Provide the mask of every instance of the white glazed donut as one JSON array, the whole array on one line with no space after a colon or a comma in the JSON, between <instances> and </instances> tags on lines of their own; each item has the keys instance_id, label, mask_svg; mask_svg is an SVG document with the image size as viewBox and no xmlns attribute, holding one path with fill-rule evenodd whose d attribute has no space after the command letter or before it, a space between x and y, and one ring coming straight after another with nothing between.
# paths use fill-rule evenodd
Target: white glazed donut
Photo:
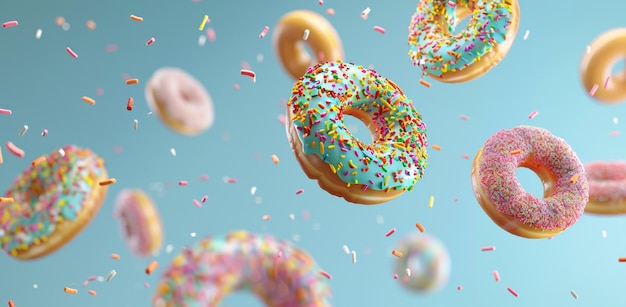
<instances>
[{"instance_id":1,"label":"white glazed donut","mask_svg":"<svg viewBox=\"0 0 626 307\"><path fill-rule=\"evenodd\" d=\"M183 70L176 68L159 68L152 76L148 82L145 91L146 100L151 110L156 113L169 128L180 134L187 135L196 135L208 129L212 126L214 119L214 113L212 100L207 91L201 83Z\"/></svg>"}]
</instances>

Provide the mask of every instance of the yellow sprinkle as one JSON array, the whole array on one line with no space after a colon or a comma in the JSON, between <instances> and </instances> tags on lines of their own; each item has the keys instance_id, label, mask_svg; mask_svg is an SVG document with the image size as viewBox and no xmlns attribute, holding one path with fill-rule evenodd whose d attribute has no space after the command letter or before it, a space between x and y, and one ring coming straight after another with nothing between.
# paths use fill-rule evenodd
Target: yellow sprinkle
<instances>
[{"instance_id":1,"label":"yellow sprinkle","mask_svg":"<svg viewBox=\"0 0 626 307\"><path fill-rule=\"evenodd\" d=\"M350 168L357 168L357 166L351 161L353 160L349 160L349 164Z\"/></svg>"},{"instance_id":2,"label":"yellow sprinkle","mask_svg":"<svg viewBox=\"0 0 626 307\"><path fill-rule=\"evenodd\" d=\"M570 184L571 182L572 184L576 182L578 179L580 175L578 172L577 174L573 175L570 180Z\"/></svg>"},{"instance_id":3,"label":"yellow sprinkle","mask_svg":"<svg viewBox=\"0 0 626 307\"><path fill-rule=\"evenodd\" d=\"M429 203L429 208L432 208L434 203L434 196L430 196Z\"/></svg>"},{"instance_id":4,"label":"yellow sprinkle","mask_svg":"<svg viewBox=\"0 0 626 307\"><path fill-rule=\"evenodd\" d=\"M320 153L323 155L325 152L324 144L322 141L320 144Z\"/></svg>"},{"instance_id":5,"label":"yellow sprinkle","mask_svg":"<svg viewBox=\"0 0 626 307\"><path fill-rule=\"evenodd\" d=\"M201 32L204 28L209 18L209 16L208 15L204 15L204 16L201 23L199 27L199 29Z\"/></svg>"},{"instance_id":6,"label":"yellow sprinkle","mask_svg":"<svg viewBox=\"0 0 626 307\"><path fill-rule=\"evenodd\" d=\"M336 168L331 164L329 164L329 168L330 167L332 172L336 174L337 172Z\"/></svg>"},{"instance_id":7,"label":"yellow sprinkle","mask_svg":"<svg viewBox=\"0 0 626 307\"><path fill-rule=\"evenodd\" d=\"M390 180L390 176L387 176L384 181L384 186L387 186L388 184L389 178Z\"/></svg>"}]
</instances>

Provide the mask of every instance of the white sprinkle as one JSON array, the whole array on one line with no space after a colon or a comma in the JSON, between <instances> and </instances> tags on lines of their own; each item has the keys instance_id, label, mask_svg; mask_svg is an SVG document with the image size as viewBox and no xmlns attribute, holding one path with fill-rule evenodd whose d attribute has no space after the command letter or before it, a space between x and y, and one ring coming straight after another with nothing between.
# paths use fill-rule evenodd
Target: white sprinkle
<instances>
[{"instance_id":1,"label":"white sprinkle","mask_svg":"<svg viewBox=\"0 0 626 307\"><path fill-rule=\"evenodd\" d=\"M289 214L289 219L293 221L294 219L295 221L295 215L293 214Z\"/></svg>"},{"instance_id":2,"label":"white sprinkle","mask_svg":"<svg viewBox=\"0 0 626 307\"><path fill-rule=\"evenodd\" d=\"M406 268L406 274L409 278L411 275L411 269L410 268Z\"/></svg>"},{"instance_id":3,"label":"white sprinkle","mask_svg":"<svg viewBox=\"0 0 626 307\"><path fill-rule=\"evenodd\" d=\"M259 63L263 61L264 57L263 54L259 53L260 54L257 54L256 58Z\"/></svg>"},{"instance_id":4,"label":"white sprinkle","mask_svg":"<svg viewBox=\"0 0 626 307\"><path fill-rule=\"evenodd\" d=\"M28 128L28 125L24 125L22 129L20 130L19 135L19 136L23 136L28 130L29 126Z\"/></svg>"},{"instance_id":5,"label":"white sprinkle","mask_svg":"<svg viewBox=\"0 0 626 307\"><path fill-rule=\"evenodd\" d=\"M356 255L356 251L352 251L351 254L352 258L352 262L354 265L357 261Z\"/></svg>"},{"instance_id":6,"label":"white sprinkle","mask_svg":"<svg viewBox=\"0 0 626 307\"><path fill-rule=\"evenodd\" d=\"M193 238L196 237L196 232L192 232L191 234L190 232L190 236Z\"/></svg>"},{"instance_id":7,"label":"white sprinkle","mask_svg":"<svg viewBox=\"0 0 626 307\"><path fill-rule=\"evenodd\" d=\"M586 53L590 53L591 52L591 48L592 47L588 46L586 48Z\"/></svg>"},{"instance_id":8,"label":"white sprinkle","mask_svg":"<svg viewBox=\"0 0 626 307\"><path fill-rule=\"evenodd\" d=\"M168 244L165 249L167 254L168 254L172 252L174 248L172 244Z\"/></svg>"},{"instance_id":9,"label":"white sprinkle","mask_svg":"<svg viewBox=\"0 0 626 307\"><path fill-rule=\"evenodd\" d=\"M115 270L111 270L109 274L107 275L106 280L108 282L113 279L116 275L116 271Z\"/></svg>"},{"instance_id":10,"label":"white sprinkle","mask_svg":"<svg viewBox=\"0 0 626 307\"><path fill-rule=\"evenodd\" d=\"M99 282L103 282L105 280L104 277L100 276L97 276L96 280Z\"/></svg>"},{"instance_id":11,"label":"white sprinkle","mask_svg":"<svg viewBox=\"0 0 626 307\"><path fill-rule=\"evenodd\" d=\"M65 156L65 152L62 148L58 150L58 151L61 156Z\"/></svg>"},{"instance_id":12,"label":"white sprinkle","mask_svg":"<svg viewBox=\"0 0 626 307\"><path fill-rule=\"evenodd\" d=\"M570 292L572 296L576 299L578 299L578 297L577 293L573 290L570 291Z\"/></svg>"},{"instance_id":13,"label":"white sprinkle","mask_svg":"<svg viewBox=\"0 0 626 307\"><path fill-rule=\"evenodd\" d=\"M5 231L1 229L0 230L0 237L1 237L5 235Z\"/></svg>"},{"instance_id":14,"label":"white sprinkle","mask_svg":"<svg viewBox=\"0 0 626 307\"><path fill-rule=\"evenodd\" d=\"M292 237L293 241L297 242L300 241L301 237L299 236L301 235L296 234L292 235Z\"/></svg>"},{"instance_id":15,"label":"white sprinkle","mask_svg":"<svg viewBox=\"0 0 626 307\"><path fill-rule=\"evenodd\" d=\"M310 30L309 29L305 29L303 36L303 40L307 41L306 40L308 39L310 32Z\"/></svg>"},{"instance_id":16,"label":"white sprinkle","mask_svg":"<svg viewBox=\"0 0 626 307\"><path fill-rule=\"evenodd\" d=\"M606 230L602 230L602 237L605 239L607 237L607 233Z\"/></svg>"},{"instance_id":17,"label":"white sprinkle","mask_svg":"<svg viewBox=\"0 0 626 307\"><path fill-rule=\"evenodd\" d=\"M36 289L38 288L38 284L34 283L36 284L33 284L33 288Z\"/></svg>"},{"instance_id":18,"label":"white sprinkle","mask_svg":"<svg viewBox=\"0 0 626 307\"><path fill-rule=\"evenodd\" d=\"M371 11L370 7L366 7L361 13L361 15L368 15Z\"/></svg>"},{"instance_id":19,"label":"white sprinkle","mask_svg":"<svg viewBox=\"0 0 626 307\"><path fill-rule=\"evenodd\" d=\"M350 251L347 245L343 245L343 249L345 253L349 255L350 253Z\"/></svg>"},{"instance_id":20,"label":"white sprinkle","mask_svg":"<svg viewBox=\"0 0 626 307\"><path fill-rule=\"evenodd\" d=\"M383 224L384 222L384 218L381 216L377 216L376 221L377 224Z\"/></svg>"},{"instance_id":21,"label":"white sprinkle","mask_svg":"<svg viewBox=\"0 0 626 307\"><path fill-rule=\"evenodd\" d=\"M206 36L204 35L200 35L198 39L198 45L200 46L204 46L206 42Z\"/></svg>"},{"instance_id":22,"label":"white sprinkle","mask_svg":"<svg viewBox=\"0 0 626 307\"><path fill-rule=\"evenodd\" d=\"M618 118L616 117L613 118L613 123L616 124L618 124Z\"/></svg>"},{"instance_id":23,"label":"white sprinkle","mask_svg":"<svg viewBox=\"0 0 626 307\"><path fill-rule=\"evenodd\" d=\"M527 29L523 37L523 40L527 40L528 37L530 33L529 29L528 31Z\"/></svg>"},{"instance_id":24,"label":"white sprinkle","mask_svg":"<svg viewBox=\"0 0 626 307\"><path fill-rule=\"evenodd\" d=\"M70 29L70 25L69 23L65 23L62 25L62 29L65 31L68 31Z\"/></svg>"},{"instance_id":25,"label":"white sprinkle","mask_svg":"<svg viewBox=\"0 0 626 307\"><path fill-rule=\"evenodd\" d=\"M257 190L257 187L256 186L252 186L250 190L251 195L254 196Z\"/></svg>"},{"instance_id":26,"label":"white sprinkle","mask_svg":"<svg viewBox=\"0 0 626 307\"><path fill-rule=\"evenodd\" d=\"M175 157L176 155L176 150L173 148L171 148L170 151L171 155Z\"/></svg>"},{"instance_id":27,"label":"white sprinkle","mask_svg":"<svg viewBox=\"0 0 626 307\"><path fill-rule=\"evenodd\" d=\"M136 118L133 122L133 130L137 130L138 126L138 121Z\"/></svg>"},{"instance_id":28,"label":"white sprinkle","mask_svg":"<svg viewBox=\"0 0 626 307\"><path fill-rule=\"evenodd\" d=\"M42 29L38 29L36 32L36 39L40 39L42 35Z\"/></svg>"}]
</instances>

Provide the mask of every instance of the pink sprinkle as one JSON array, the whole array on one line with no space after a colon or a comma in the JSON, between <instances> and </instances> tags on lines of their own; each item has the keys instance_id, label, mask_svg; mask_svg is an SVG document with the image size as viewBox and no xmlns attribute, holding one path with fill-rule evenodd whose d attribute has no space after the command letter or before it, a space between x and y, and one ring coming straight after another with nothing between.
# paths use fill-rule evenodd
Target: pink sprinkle
<instances>
[{"instance_id":1,"label":"pink sprinkle","mask_svg":"<svg viewBox=\"0 0 626 307\"><path fill-rule=\"evenodd\" d=\"M298 195L304 192L304 190L302 189L298 189L300 190L297 190L295 194Z\"/></svg>"},{"instance_id":2,"label":"pink sprinkle","mask_svg":"<svg viewBox=\"0 0 626 307\"><path fill-rule=\"evenodd\" d=\"M460 291L464 288L460 285L458 287L457 285L457 290Z\"/></svg>"},{"instance_id":3,"label":"pink sprinkle","mask_svg":"<svg viewBox=\"0 0 626 307\"><path fill-rule=\"evenodd\" d=\"M208 38L210 42L214 42L216 39L216 34L214 29L210 27L211 28L208 28L206 32L207 38Z\"/></svg>"},{"instance_id":4,"label":"pink sprinkle","mask_svg":"<svg viewBox=\"0 0 626 307\"><path fill-rule=\"evenodd\" d=\"M4 22L2 25L3 28L6 28L18 26L18 21L7 21L9 22Z\"/></svg>"},{"instance_id":5,"label":"pink sprinkle","mask_svg":"<svg viewBox=\"0 0 626 307\"><path fill-rule=\"evenodd\" d=\"M589 93L592 96L594 96L599 87L597 84L594 84L594 85L591 89Z\"/></svg>"},{"instance_id":6,"label":"pink sprinkle","mask_svg":"<svg viewBox=\"0 0 626 307\"><path fill-rule=\"evenodd\" d=\"M91 276L89 277L88 277L87 281L93 281L97 279L97 277L95 276Z\"/></svg>"},{"instance_id":7,"label":"pink sprinkle","mask_svg":"<svg viewBox=\"0 0 626 307\"><path fill-rule=\"evenodd\" d=\"M48 134L48 130L46 129L44 129L41 134L41 136L46 136Z\"/></svg>"},{"instance_id":8,"label":"pink sprinkle","mask_svg":"<svg viewBox=\"0 0 626 307\"><path fill-rule=\"evenodd\" d=\"M465 159L469 159L469 155L467 154L462 154L462 158Z\"/></svg>"},{"instance_id":9,"label":"pink sprinkle","mask_svg":"<svg viewBox=\"0 0 626 307\"><path fill-rule=\"evenodd\" d=\"M450 7L455 8L456 8L456 3L452 1L449 1L448 4Z\"/></svg>"},{"instance_id":10,"label":"pink sprinkle","mask_svg":"<svg viewBox=\"0 0 626 307\"><path fill-rule=\"evenodd\" d=\"M9 152L15 156L19 158L23 158L25 155L25 151L15 145L10 141L9 140L6 144L6 147Z\"/></svg>"},{"instance_id":11,"label":"pink sprinkle","mask_svg":"<svg viewBox=\"0 0 626 307\"><path fill-rule=\"evenodd\" d=\"M324 276L325 277L330 280L331 278L332 280L332 276L328 273L324 271L320 271L320 274Z\"/></svg>"},{"instance_id":12,"label":"pink sprinkle","mask_svg":"<svg viewBox=\"0 0 626 307\"><path fill-rule=\"evenodd\" d=\"M612 131L610 134L611 137L615 137L620 135L620 131Z\"/></svg>"},{"instance_id":13,"label":"pink sprinkle","mask_svg":"<svg viewBox=\"0 0 626 307\"><path fill-rule=\"evenodd\" d=\"M206 175L201 175L200 178L201 181L205 181L209 179L209 176L205 174Z\"/></svg>"},{"instance_id":14,"label":"pink sprinkle","mask_svg":"<svg viewBox=\"0 0 626 307\"><path fill-rule=\"evenodd\" d=\"M238 84L234 84L234 89L236 90L240 90L240 85Z\"/></svg>"},{"instance_id":15,"label":"pink sprinkle","mask_svg":"<svg viewBox=\"0 0 626 307\"><path fill-rule=\"evenodd\" d=\"M268 215L264 215L262 218L263 220L268 221L270 220L270 216Z\"/></svg>"},{"instance_id":16,"label":"pink sprinkle","mask_svg":"<svg viewBox=\"0 0 626 307\"><path fill-rule=\"evenodd\" d=\"M269 30L269 26L265 26L261 33L259 34L259 38L264 38L268 32Z\"/></svg>"},{"instance_id":17,"label":"pink sprinkle","mask_svg":"<svg viewBox=\"0 0 626 307\"><path fill-rule=\"evenodd\" d=\"M153 44L155 42L155 38L153 37L149 39L146 43L147 46L149 46Z\"/></svg>"},{"instance_id":18,"label":"pink sprinkle","mask_svg":"<svg viewBox=\"0 0 626 307\"><path fill-rule=\"evenodd\" d=\"M96 95L98 96L102 96L104 94L104 90L102 88L98 88L97 90L96 88Z\"/></svg>"},{"instance_id":19,"label":"pink sprinkle","mask_svg":"<svg viewBox=\"0 0 626 307\"><path fill-rule=\"evenodd\" d=\"M0 114L6 115L10 115L12 114L12 110L6 109L0 109Z\"/></svg>"},{"instance_id":20,"label":"pink sprinkle","mask_svg":"<svg viewBox=\"0 0 626 307\"><path fill-rule=\"evenodd\" d=\"M392 228L392 229L388 231L385 235L387 237L388 237L395 233L396 232L396 228Z\"/></svg>"},{"instance_id":21,"label":"pink sprinkle","mask_svg":"<svg viewBox=\"0 0 626 307\"><path fill-rule=\"evenodd\" d=\"M114 52L118 50L118 46L114 44L110 44L105 47L105 51L108 52Z\"/></svg>"},{"instance_id":22,"label":"pink sprinkle","mask_svg":"<svg viewBox=\"0 0 626 307\"><path fill-rule=\"evenodd\" d=\"M208 196L206 194L201 200L202 203L204 203L208 200Z\"/></svg>"},{"instance_id":23,"label":"pink sprinkle","mask_svg":"<svg viewBox=\"0 0 626 307\"><path fill-rule=\"evenodd\" d=\"M123 148L121 146L117 145L113 147L113 149L115 153L119 154L123 152Z\"/></svg>"},{"instance_id":24,"label":"pink sprinkle","mask_svg":"<svg viewBox=\"0 0 626 307\"><path fill-rule=\"evenodd\" d=\"M606 89L610 80L610 76L608 76L605 81L603 87L604 88Z\"/></svg>"},{"instance_id":25,"label":"pink sprinkle","mask_svg":"<svg viewBox=\"0 0 626 307\"><path fill-rule=\"evenodd\" d=\"M229 183L236 183L237 181L237 179L235 178L230 178L226 181Z\"/></svg>"},{"instance_id":26,"label":"pink sprinkle","mask_svg":"<svg viewBox=\"0 0 626 307\"><path fill-rule=\"evenodd\" d=\"M252 69L249 63L245 61L242 61L241 64L241 69L246 69L250 70Z\"/></svg>"},{"instance_id":27,"label":"pink sprinkle","mask_svg":"<svg viewBox=\"0 0 626 307\"><path fill-rule=\"evenodd\" d=\"M286 125L286 119L284 115L280 114L277 116L277 120L283 125Z\"/></svg>"},{"instance_id":28,"label":"pink sprinkle","mask_svg":"<svg viewBox=\"0 0 626 307\"><path fill-rule=\"evenodd\" d=\"M319 62L326 62L324 61L325 59L325 55L323 51L320 51L318 54L318 58Z\"/></svg>"},{"instance_id":29,"label":"pink sprinkle","mask_svg":"<svg viewBox=\"0 0 626 307\"><path fill-rule=\"evenodd\" d=\"M83 286L87 286L89 282L87 280L82 283Z\"/></svg>"},{"instance_id":30,"label":"pink sprinkle","mask_svg":"<svg viewBox=\"0 0 626 307\"><path fill-rule=\"evenodd\" d=\"M393 277L394 279L398 279L398 275L396 274L394 274Z\"/></svg>"},{"instance_id":31,"label":"pink sprinkle","mask_svg":"<svg viewBox=\"0 0 626 307\"><path fill-rule=\"evenodd\" d=\"M507 287L507 290L516 297L519 297L519 295L515 290L510 287Z\"/></svg>"},{"instance_id":32,"label":"pink sprinkle","mask_svg":"<svg viewBox=\"0 0 626 307\"><path fill-rule=\"evenodd\" d=\"M496 270L494 270L493 273L494 278L496 282L499 282L500 280L499 272Z\"/></svg>"},{"instance_id":33,"label":"pink sprinkle","mask_svg":"<svg viewBox=\"0 0 626 307\"><path fill-rule=\"evenodd\" d=\"M305 212L304 210L302 214L303 218L303 219L308 220L310 219L310 212L309 212L305 210Z\"/></svg>"},{"instance_id":34,"label":"pink sprinkle","mask_svg":"<svg viewBox=\"0 0 626 307\"><path fill-rule=\"evenodd\" d=\"M67 53L71 55L72 57L76 59L77 57L78 59L78 55L69 47L66 47L66 49Z\"/></svg>"},{"instance_id":35,"label":"pink sprinkle","mask_svg":"<svg viewBox=\"0 0 626 307\"><path fill-rule=\"evenodd\" d=\"M319 2L319 5L323 5L324 3L324 1L323 0L319 0L318 4Z\"/></svg>"},{"instance_id":36,"label":"pink sprinkle","mask_svg":"<svg viewBox=\"0 0 626 307\"><path fill-rule=\"evenodd\" d=\"M465 115L461 115L460 118L462 120L469 120L469 116Z\"/></svg>"},{"instance_id":37,"label":"pink sprinkle","mask_svg":"<svg viewBox=\"0 0 626 307\"><path fill-rule=\"evenodd\" d=\"M149 288L150 284L147 282L145 282L144 285L145 288Z\"/></svg>"},{"instance_id":38,"label":"pink sprinkle","mask_svg":"<svg viewBox=\"0 0 626 307\"><path fill-rule=\"evenodd\" d=\"M188 184L188 182L186 181L179 181L178 184L180 186L187 186Z\"/></svg>"},{"instance_id":39,"label":"pink sprinkle","mask_svg":"<svg viewBox=\"0 0 626 307\"><path fill-rule=\"evenodd\" d=\"M385 34L386 32L387 31L383 28L379 26L374 26L374 30L382 34Z\"/></svg>"},{"instance_id":40,"label":"pink sprinkle","mask_svg":"<svg viewBox=\"0 0 626 307\"><path fill-rule=\"evenodd\" d=\"M483 247L482 246L481 251L494 251L495 249L495 247L493 246L489 246L485 247Z\"/></svg>"},{"instance_id":41,"label":"pink sprinkle","mask_svg":"<svg viewBox=\"0 0 626 307\"><path fill-rule=\"evenodd\" d=\"M198 201L199 200L193 199L193 203L196 207L201 208L202 208L202 204Z\"/></svg>"},{"instance_id":42,"label":"pink sprinkle","mask_svg":"<svg viewBox=\"0 0 626 307\"><path fill-rule=\"evenodd\" d=\"M535 110L531 112L528 116L529 119L532 119L538 115L540 113L536 110Z\"/></svg>"}]
</instances>

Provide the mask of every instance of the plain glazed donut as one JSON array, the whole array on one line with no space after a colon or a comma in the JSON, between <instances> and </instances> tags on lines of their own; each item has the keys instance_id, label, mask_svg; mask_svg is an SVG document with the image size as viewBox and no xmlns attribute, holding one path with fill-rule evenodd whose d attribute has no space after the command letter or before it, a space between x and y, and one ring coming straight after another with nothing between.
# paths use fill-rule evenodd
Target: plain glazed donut
<instances>
[{"instance_id":1,"label":"plain glazed donut","mask_svg":"<svg viewBox=\"0 0 626 307\"><path fill-rule=\"evenodd\" d=\"M148 82L145 89L145 94L146 100L151 110L156 113L169 128L178 133L184 135L196 135L208 129L212 126L214 119L214 112L212 100L204 86L196 79L182 70L177 68L161 68L154 73Z\"/></svg>"},{"instance_id":2,"label":"plain glazed donut","mask_svg":"<svg viewBox=\"0 0 626 307\"><path fill-rule=\"evenodd\" d=\"M477 201L492 220L503 229L515 235L526 238L544 238L553 236L563 231L575 223L583 213L589 196L589 187L583 167L576 154L564 140L553 135L545 129L528 126L522 126L507 130L501 130L489 138L474 158L471 175L472 185ZM538 198L524 191L515 174L517 167L525 167L535 172L543 182L544 190L544 198Z\"/></svg>"},{"instance_id":3,"label":"plain glazed donut","mask_svg":"<svg viewBox=\"0 0 626 307\"><path fill-rule=\"evenodd\" d=\"M157 210L152 200L144 191L137 189L125 189L118 194L115 204L114 216L120 220L121 229L129 249L136 255L140 257L148 256L158 251L162 244L163 238L163 233L161 221Z\"/></svg>"},{"instance_id":4,"label":"plain glazed donut","mask_svg":"<svg viewBox=\"0 0 626 307\"><path fill-rule=\"evenodd\" d=\"M581 80L586 91L595 99L601 102L608 103L617 103L626 101L626 70L611 77L611 70L616 61L626 57L626 28L618 28L606 32L597 37L589 47L589 51L583 55L580 68Z\"/></svg>"},{"instance_id":5,"label":"plain glazed donut","mask_svg":"<svg viewBox=\"0 0 626 307\"><path fill-rule=\"evenodd\" d=\"M153 307L197 307L204 306L217 307L224 297L233 291L244 290L252 291L269 307L323 307L332 306L329 301L331 292L324 273L307 253L287 242L277 240L267 235L257 235L242 231L235 231L226 235L205 238L190 248L186 248L174 258L170 267L166 269L157 287L157 292L153 300Z\"/></svg>"},{"instance_id":6,"label":"plain glazed donut","mask_svg":"<svg viewBox=\"0 0 626 307\"><path fill-rule=\"evenodd\" d=\"M305 10L297 10L284 15L276 26L273 32L273 44L278 57L284 68L294 79L300 78L306 71L309 67L321 62L343 60L344 53L340 37L337 32L327 19L320 15L314 12ZM303 43L307 43L314 55L315 59L311 58L301 45ZM304 41L304 34L307 29L309 32L308 38Z\"/></svg>"},{"instance_id":7,"label":"plain glazed donut","mask_svg":"<svg viewBox=\"0 0 626 307\"><path fill-rule=\"evenodd\" d=\"M441 241L434 237L426 234L412 233L401 239L397 244L395 250L403 255L394 262L394 274L400 276L404 276L402 285L408 290L416 292L432 292L438 290L447 283L450 275L451 263L449 254L445 246Z\"/></svg>"},{"instance_id":8,"label":"plain glazed donut","mask_svg":"<svg viewBox=\"0 0 626 307\"><path fill-rule=\"evenodd\" d=\"M592 162L584 165L589 186L589 201L584 209L586 213L609 215L626 214L626 161L615 161L611 162Z\"/></svg>"},{"instance_id":9,"label":"plain glazed donut","mask_svg":"<svg viewBox=\"0 0 626 307\"><path fill-rule=\"evenodd\" d=\"M88 149L82 149L71 144L53 152L42 160L25 170L15 181L5 194L5 198L13 198L13 203L0 204L0 245L9 255L22 260L30 260L45 256L64 246L87 226L98 212L106 196L107 186L100 186L99 182L108 179L103 159Z\"/></svg>"},{"instance_id":10,"label":"plain glazed donut","mask_svg":"<svg viewBox=\"0 0 626 307\"><path fill-rule=\"evenodd\" d=\"M409 41L410 49L409 54L414 64L420 67L424 73L442 82L451 83L458 83L473 80L485 74L503 60L514 42L519 26L519 5L517 0L420 0L409 27ZM471 14L471 19L466 29L456 35L451 34L459 21Z\"/></svg>"},{"instance_id":11,"label":"plain glazed donut","mask_svg":"<svg viewBox=\"0 0 626 307\"><path fill-rule=\"evenodd\" d=\"M309 178L318 180L320 187L330 193L357 204L377 204L388 201L411 189L422 178L427 162L426 126L412 103L394 83L371 70L359 66L338 61L317 65L308 69L305 75L297 81L293 88L291 97L287 103L287 136L298 161ZM367 144L355 138L346 127L343 120L344 115L351 115L363 121L372 134L373 144Z\"/></svg>"}]
</instances>

